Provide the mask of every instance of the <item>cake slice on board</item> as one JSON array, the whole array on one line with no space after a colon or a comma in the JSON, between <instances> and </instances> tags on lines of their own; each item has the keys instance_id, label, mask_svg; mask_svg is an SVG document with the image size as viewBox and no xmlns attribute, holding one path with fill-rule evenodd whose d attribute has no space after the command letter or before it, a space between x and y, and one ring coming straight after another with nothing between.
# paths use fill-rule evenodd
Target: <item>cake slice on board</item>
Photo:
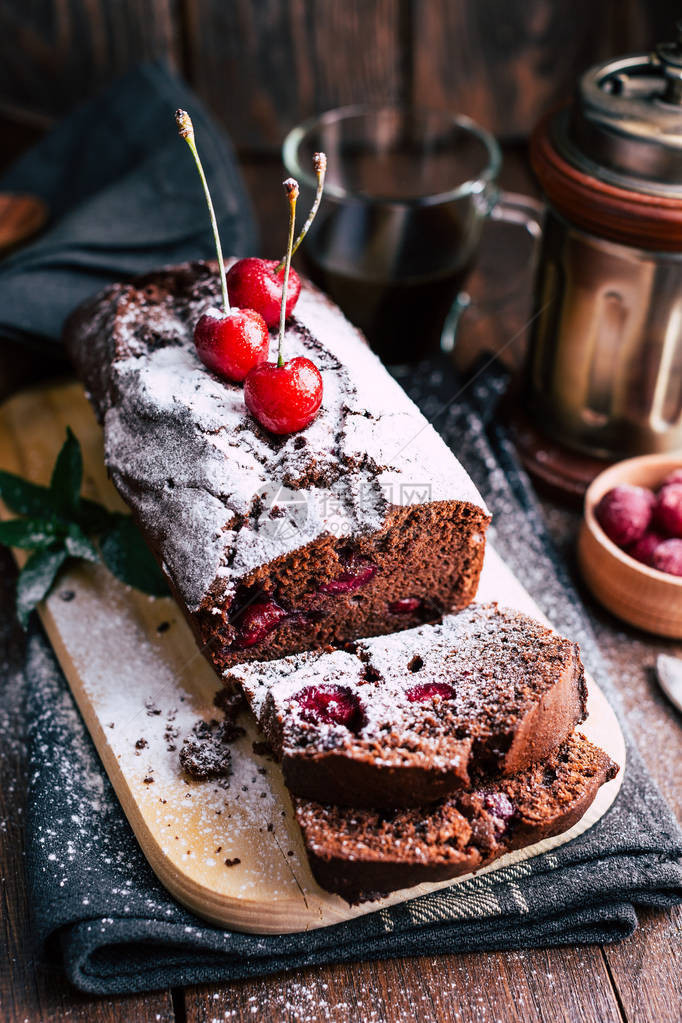
<instances>
[{"instance_id":1,"label":"cake slice on board","mask_svg":"<svg viewBox=\"0 0 682 1023\"><path fill-rule=\"evenodd\" d=\"M471 783L474 776L511 775L546 757L567 738L586 713L586 685L577 646L525 614L491 604L475 604L435 625L427 625L386 636L359 640L348 649L310 652L267 663L250 662L234 666L225 674L227 683L242 689L274 753L282 763L285 781L291 792L307 799L350 806L405 807L425 805Z\"/></svg>"},{"instance_id":2,"label":"cake slice on board","mask_svg":"<svg viewBox=\"0 0 682 1023\"><path fill-rule=\"evenodd\" d=\"M576 732L544 761L506 779L457 795L429 809L407 809L392 811L342 808L296 799L295 806L296 818L300 826L312 872L321 887L354 902L381 897L387 893L426 882L442 881L475 871L512 851L562 833L578 822L594 800L600 787L615 777L619 768L604 751Z\"/></svg>"}]
</instances>

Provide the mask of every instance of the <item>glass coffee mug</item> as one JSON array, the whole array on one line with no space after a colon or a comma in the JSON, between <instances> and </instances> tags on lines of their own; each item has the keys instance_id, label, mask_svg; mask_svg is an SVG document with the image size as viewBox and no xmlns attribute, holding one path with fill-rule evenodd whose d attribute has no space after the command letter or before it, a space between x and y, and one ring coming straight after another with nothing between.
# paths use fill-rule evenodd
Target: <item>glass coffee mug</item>
<instances>
[{"instance_id":1,"label":"glass coffee mug","mask_svg":"<svg viewBox=\"0 0 682 1023\"><path fill-rule=\"evenodd\" d=\"M316 183L312 167L313 153L324 150L328 159L327 181L321 207L304 246L306 271L340 306L351 321L363 330L375 351L388 363L412 362L452 346L459 316L469 301L461 289L475 259L483 225L488 216L517 223L538 238L540 231L536 206L520 197L502 194L495 183L501 167L501 153L495 138L468 118L433 110L365 105L331 110L294 128L284 140L283 157L287 172L300 182L304 206L312 201Z\"/></svg>"}]
</instances>

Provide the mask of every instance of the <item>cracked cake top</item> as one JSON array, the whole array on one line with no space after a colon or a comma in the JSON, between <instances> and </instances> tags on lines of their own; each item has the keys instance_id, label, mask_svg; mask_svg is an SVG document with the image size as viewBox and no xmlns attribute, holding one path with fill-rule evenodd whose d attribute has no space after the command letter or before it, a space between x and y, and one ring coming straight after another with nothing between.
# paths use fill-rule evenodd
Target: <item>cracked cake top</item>
<instances>
[{"instance_id":1,"label":"cracked cake top","mask_svg":"<svg viewBox=\"0 0 682 1023\"><path fill-rule=\"evenodd\" d=\"M77 312L66 335L105 430L106 463L121 496L134 503L141 526L153 544L164 549L164 567L190 611L199 608L206 599L230 600L240 581L253 570L326 534L355 536L380 530L390 507L455 499L485 509L480 495L447 446L337 308L316 289L304 281L296 310L285 330L288 357L303 355L313 358L324 380L324 403L318 418L303 432L284 437L272 437L246 412L241 386L220 380L198 360L191 330L198 317L219 302L219 280L214 263L194 263L110 287Z\"/></svg>"}]
</instances>

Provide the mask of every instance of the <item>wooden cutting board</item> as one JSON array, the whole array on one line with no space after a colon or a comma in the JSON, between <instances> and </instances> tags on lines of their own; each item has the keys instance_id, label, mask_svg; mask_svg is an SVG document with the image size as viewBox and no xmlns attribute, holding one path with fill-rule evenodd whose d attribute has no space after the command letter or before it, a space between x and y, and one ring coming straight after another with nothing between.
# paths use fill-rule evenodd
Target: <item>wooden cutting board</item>
<instances>
[{"instance_id":1,"label":"wooden cutting board","mask_svg":"<svg viewBox=\"0 0 682 1023\"><path fill-rule=\"evenodd\" d=\"M152 599L117 582L104 567L81 563L65 571L39 613L106 770L143 851L161 882L179 901L210 922L238 930L261 933L283 933L328 926L453 884L426 884L394 894L381 901L352 907L318 887L310 872L300 836L278 766L251 748L258 735L250 715L243 714L247 735L234 746L234 773L220 782L190 782L179 769L178 753L182 740L199 718L212 719L217 678L198 650L182 614L171 599ZM69 424L83 446L85 469L84 494L115 508L124 508L108 479L103 460L102 435L80 385L69 383L22 392L0 407L0 467L45 484ZM537 607L494 551L489 546L479 593L480 600L494 600L541 617ZM590 681L590 717L582 729L624 768L625 748L618 722L597 685ZM616 779L603 787L586 816L568 833L506 856L485 870L493 871L555 848L592 826L612 804L623 778L622 769Z\"/></svg>"}]
</instances>

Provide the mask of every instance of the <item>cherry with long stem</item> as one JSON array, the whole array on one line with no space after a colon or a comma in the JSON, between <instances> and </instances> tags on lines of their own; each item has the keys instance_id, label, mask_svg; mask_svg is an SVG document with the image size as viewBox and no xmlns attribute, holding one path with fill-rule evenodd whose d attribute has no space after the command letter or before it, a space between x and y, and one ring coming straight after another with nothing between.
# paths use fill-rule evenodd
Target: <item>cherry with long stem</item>
<instances>
[{"instance_id":1,"label":"cherry with long stem","mask_svg":"<svg viewBox=\"0 0 682 1023\"><path fill-rule=\"evenodd\" d=\"M226 274L216 216L206 178L196 145L193 124L189 114L181 109L177 109L175 116L176 122L180 136L187 142L195 162L203 188L209 212L218 261L221 283L223 307L226 316L230 313L230 306L227 285Z\"/></svg>"},{"instance_id":2,"label":"cherry with long stem","mask_svg":"<svg viewBox=\"0 0 682 1023\"><path fill-rule=\"evenodd\" d=\"M286 257L279 261L248 257L239 260L228 270L227 281L232 299L235 304L258 310L270 328L277 328L280 316L283 275ZM316 153L312 159L317 179L317 190L311 211L292 248L292 255L305 237L319 207L322 197L325 179L327 161L324 153ZM297 302L301 288L301 282L295 270L291 268L288 284L287 299L287 317L292 314Z\"/></svg>"},{"instance_id":3,"label":"cherry with long stem","mask_svg":"<svg viewBox=\"0 0 682 1023\"><path fill-rule=\"evenodd\" d=\"M208 186L196 145L191 118L186 111L177 110L175 116L180 136L187 142L194 159L202 184L209 212L218 261L223 301L223 312L211 309L204 313L197 322L194 329L194 341L199 358L214 373L233 382L242 382L250 370L260 363L266 360L270 342L267 324L258 312L246 307L231 309L229 300L225 268L216 217Z\"/></svg>"},{"instance_id":4,"label":"cherry with long stem","mask_svg":"<svg viewBox=\"0 0 682 1023\"><path fill-rule=\"evenodd\" d=\"M277 365L281 368L284 364L283 349L286 317L286 305L294 236L296 207L299 191L298 182L292 178L287 178L284 183L289 205L289 224L287 250L284 262L284 275L282 285L282 291L280 312Z\"/></svg>"},{"instance_id":5,"label":"cherry with long stem","mask_svg":"<svg viewBox=\"0 0 682 1023\"><path fill-rule=\"evenodd\" d=\"M295 254L306 235L317 213L322 198L327 166L327 160L326 155L322 152L318 152L313 155L313 166L316 174L317 184L316 192L313 204L306 220L293 245L291 252L291 258ZM278 263L274 271L277 276L285 265L286 256Z\"/></svg>"},{"instance_id":6,"label":"cherry with long stem","mask_svg":"<svg viewBox=\"0 0 682 1023\"><path fill-rule=\"evenodd\" d=\"M276 435L288 434L304 429L312 423L321 408L323 393L323 380L317 366L305 356L298 356L288 361L284 359L284 336L287 311L287 293L295 226L295 212L299 191L297 181L288 178L284 183L289 205L289 229L281 296L277 362L265 362L254 367L248 374L244 383L244 398L247 408L263 427Z\"/></svg>"}]
</instances>

